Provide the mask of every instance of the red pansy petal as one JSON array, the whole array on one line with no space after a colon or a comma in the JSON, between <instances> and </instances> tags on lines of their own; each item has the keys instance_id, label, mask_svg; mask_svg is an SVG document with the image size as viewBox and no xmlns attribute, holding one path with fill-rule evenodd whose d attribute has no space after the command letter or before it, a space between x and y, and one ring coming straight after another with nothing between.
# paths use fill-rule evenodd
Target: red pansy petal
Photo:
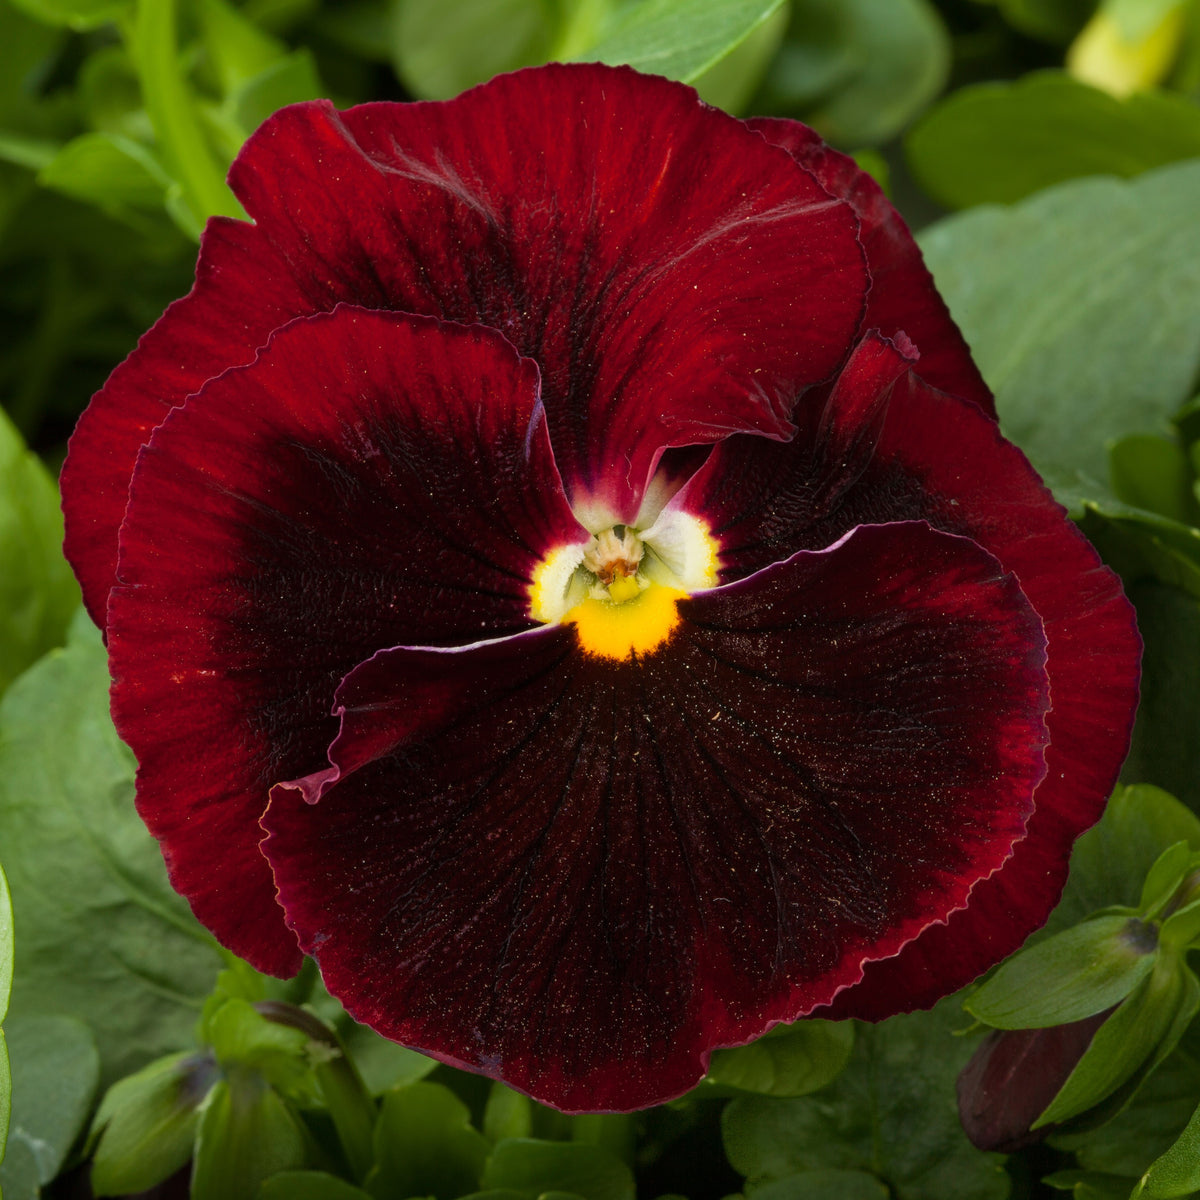
<instances>
[{"instance_id":1,"label":"red pansy petal","mask_svg":"<svg viewBox=\"0 0 1200 1200\"><path fill-rule=\"evenodd\" d=\"M895 960L870 965L863 983L834 1002L835 1014L877 1018L924 1005L965 984L1014 949L1043 922L1062 890L1073 839L1098 819L1125 755L1137 693L1140 646L1133 615L1117 580L1055 502L1025 458L974 408L908 377L902 397L892 403L872 461L831 515L812 503L813 451L736 437L718 447L686 491L686 508L705 517L719 542L723 579L737 578L800 549L827 545L861 522L925 519L936 527L974 539L1015 574L1046 629L1052 705L1047 777L1039 788L1029 831L1002 872L976 886L968 908L928 931Z\"/></svg>"},{"instance_id":2,"label":"red pansy petal","mask_svg":"<svg viewBox=\"0 0 1200 1200\"><path fill-rule=\"evenodd\" d=\"M800 389L829 375L844 355L861 317L867 283L855 216L785 154L681 85L621 69L592 65L552 66L505 75L445 103L369 104L340 114L324 101L285 109L258 129L232 169L230 183L317 305L342 299L492 325L538 363L556 455L577 511L594 499L599 525L633 518L649 471L662 447L715 441L733 429L786 437L791 404Z\"/></svg>"},{"instance_id":3,"label":"red pansy petal","mask_svg":"<svg viewBox=\"0 0 1200 1200\"><path fill-rule=\"evenodd\" d=\"M380 647L411 640L458 643L528 628L528 579L540 559L555 546L587 538L565 503L537 394L537 368L492 331L343 306L332 313L298 320L278 331L255 363L215 378L156 430L135 471L109 616L114 715L120 732L139 757L138 809L164 847L173 883L222 942L262 969L283 974L299 965L299 953L276 905L271 873L258 851L260 818L272 783L319 768L338 725L329 715L339 679Z\"/></svg>"},{"instance_id":4,"label":"red pansy petal","mask_svg":"<svg viewBox=\"0 0 1200 1200\"><path fill-rule=\"evenodd\" d=\"M290 923L350 1012L388 1036L495 1077L568 1110L627 1109L665 1100L696 1083L714 1046L744 1042L778 1020L798 1017L859 977L863 960L888 954L965 900L971 883L999 867L1022 832L1043 767L1047 691L1040 626L1013 579L973 543L914 524L861 528L827 551L801 554L737 584L680 601L680 621L659 651L622 661L583 653L569 624L456 650L394 648L355 669L337 693L344 723L327 772L273 789L265 843Z\"/></svg>"},{"instance_id":5,"label":"red pansy petal","mask_svg":"<svg viewBox=\"0 0 1200 1200\"><path fill-rule=\"evenodd\" d=\"M79 579L88 613L104 629L109 590L115 581L119 529L127 503L130 479L139 449L172 408L226 368L250 362L271 331L299 314L315 311L299 291L277 255L253 225L225 218L214 218L202 236L195 286L188 296L172 304L131 355L114 372L83 415L72 438L61 481L66 527L64 550Z\"/></svg>"},{"instance_id":6,"label":"red pansy petal","mask_svg":"<svg viewBox=\"0 0 1200 1200\"><path fill-rule=\"evenodd\" d=\"M803 166L814 174L829 192L849 202L859 217L872 282L863 329L877 327L890 336L902 330L914 341L922 357L917 372L936 387L972 401L994 418L995 401L972 359L968 347L941 298L908 227L871 176L857 166L852 158L829 147L812 129L796 121L780 118L755 118L746 122L772 144L786 149Z\"/></svg>"}]
</instances>

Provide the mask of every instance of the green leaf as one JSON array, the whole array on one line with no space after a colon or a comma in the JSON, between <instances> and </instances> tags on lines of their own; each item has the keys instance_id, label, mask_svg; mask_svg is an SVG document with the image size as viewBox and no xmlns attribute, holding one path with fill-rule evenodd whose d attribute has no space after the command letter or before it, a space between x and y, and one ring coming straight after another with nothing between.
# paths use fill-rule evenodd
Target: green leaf
<instances>
[{"instance_id":1,"label":"green leaf","mask_svg":"<svg viewBox=\"0 0 1200 1200\"><path fill-rule=\"evenodd\" d=\"M339 1029L348 1055L356 1065L371 1095L378 1096L391 1089L402 1087L420 1080L437 1068L437 1061L386 1039L367 1027L350 1021L346 1017L344 1026Z\"/></svg>"},{"instance_id":2,"label":"green leaf","mask_svg":"<svg viewBox=\"0 0 1200 1200\"><path fill-rule=\"evenodd\" d=\"M1094 479L1106 478L1108 442L1127 433L1168 427L1169 418L1190 395L1200 358L1200 224L1193 219L1200 186L1200 163L1188 162L1151 171L1129 182L1092 178L1061 185L1009 209L979 208L932 225L921 240L927 260L995 395L1003 429L1031 456L1036 466L1079 471Z\"/></svg>"},{"instance_id":3,"label":"green leaf","mask_svg":"<svg viewBox=\"0 0 1200 1200\"><path fill-rule=\"evenodd\" d=\"M574 57L584 61L597 61L614 65L627 64L639 70L691 83L702 76L775 13L784 0L642 0L602 41Z\"/></svg>"},{"instance_id":4,"label":"green leaf","mask_svg":"<svg viewBox=\"0 0 1200 1200\"><path fill-rule=\"evenodd\" d=\"M476 1189L490 1145L485 1137L471 1126L469 1110L449 1089L437 1084L419 1082L385 1094L375 1133L376 1166L367 1179L365 1189L380 1200L389 1200L394 1196L433 1196L440 1200L450 1200Z\"/></svg>"},{"instance_id":5,"label":"green leaf","mask_svg":"<svg viewBox=\"0 0 1200 1200\"><path fill-rule=\"evenodd\" d=\"M197 15L204 47L215 71L222 94L230 94L289 54L287 46L265 32L225 0L194 0L193 7Z\"/></svg>"},{"instance_id":6,"label":"green leaf","mask_svg":"<svg viewBox=\"0 0 1200 1200\"><path fill-rule=\"evenodd\" d=\"M777 1026L765 1036L745 1046L714 1051L704 1085L737 1092L779 1096L801 1096L825 1086L839 1074L849 1059L854 1043L854 1024L848 1021L803 1020L790 1025Z\"/></svg>"},{"instance_id":7,"label":"green leaf","mask_svg":"<svg viewBox=\"0 0 1200 1200\"><path fill-rule=\"evenodd\" d=\"M368 1193L334 1176L321 1172L285 1171L272 1176L263 1183L258 1194L258 1200L371 1200Z\"/></svg>"},{"instance_id":8,"label":"green leaf","mask_svg":"<svg viewBox=\"0 0 1200 1200\"><path fill-rule=\"evenodd\" d=\"M161 208L165 190L171 181L152 154L143 146L129 138L107 133L87 133L68 142L38 174L38 183L110 212L119 212L127 207L153 209Z\"/></svg>"},{"instance_id":9,"label":"green leaf","mask_svg":"<svg viewBox=\"0 0 1200 1200\"><path fill-rule=\"evenodd\" d=\"M15 1013L9 1018L6 1029L12 1077L13 1101L6 1159L0 1166L0 1187L7 1197L19 1195L16 1184L24 1172L21 1160L32 1161L37 1183L46 1184L56 1177L85 1122L96 1090L99 1066L95 1044L87 1027L81 1021L59 1016L20 1016Z\"/></svg>"},{"instance_id":10,"label":"green leaf","mask_svg":"<svg viewBox=\"0 0 1200 1200\"><path fill-rule=\"evenodd\" d=\"M0 694L18 675L52 647L62 644L71 618L79 603L78 587L61 553L62 523L57 487L40 460L26 449L16 429L0 409Z\"/></svg>"},{"instance_id":11,"label":"green leaf","mask_svg":"<svg viewBox=\"0 0 1200 1200\"><path fill-rule=\"evenodd\" d=\"M195 103L180 66L176 35L175 11L177 0L158 0L138 3L131 48L145 104L165 163L178 188L181 201L191 218L186 231L191 232L213 214L244 218L245 213L225 182L225 164L218 161L205 138Z\"/></svg>"},{"instance_id":12,"label":"green leaf","mask_svg":"<svg viewBox=\"0 0 1200 1200\"><path fill-rule=\"evenodd\" d=\"M1120 439L1109 447L1110 477L1115 495L1124 503L1159 514L1180 523L1195 525L1199 515L1192 485L1193 476L1187 453L1177 440L1156 434L1133 434Z\"/></svg>"},{"instance_id":13,"label":"green leaf","mask_svg":"<svg viewBox=\"0 0 1200 1200\"><path fill-rule=\"evenodd\" d=\"M999 7L1005 18L1014 28L1032 36L1063 44L1071 40L1079 31L1095 9L1096 0L998 0Z\"/></svg>"},{"instance_id":14,"label":"green leaf","mask_svg":"<svg viewBox=\"0 0 1200 1200\"><path fill-rule=\"evenodd\" d=\"M1168 917L1163 923L1161 931L1161 938L1164 946L1173 949L1182 950L1193 945L1200 933L1200 900L1195 900Z\"/></svg>"},{"instance_id":15,"label":"green leaf","mask_svg":"<svg viewBox=\"0 0 1200 1200\"><path fill-rule=\"evenodd\" d=\"M192 1028L220 963L214 944L167 882L159 849L138 818L133 803L133 757L119 741L108 714L108 673L105 653L96 629L81 614L65 650L53 652L13 685L0 708L0 821L18 930L12 1010L15 1015L58 1013L80 1017L92 1027L100 1050L105 1086L154 1058L192 1044Z\"/></svg>"},{"instance_id":16,"label":"green leaf","mask_svg":"<svg viewBox=\"0 0 1200 1200\"><path fill-rule=\"evenodd\" d=\"M528 1097L509 1088L495 1080L490 1088L483 1118L483 1133L493 1144L510 1138L529 1138L532 1128L532 1104Z\"/></svg>"},{"instance_id":17,"label":"green leaf","mask_svg":"<svg viewBox=\"0 0 1200 1200\"><path fill-rule=\"evenodd\" d=\"M121 1195L153 1188L185 1165L192 1156L199 1109L219 1074L211 1055L186 1052L160 1059L109 1088L93 1121L93 1137L98 1136L90 1178L92 1190L98 1196Z\"/></svg>"},{"instance_id":18,"label":"green leaf","mask_svg":"<svg viewBox=\"0 0 1200 1200\"><path fill-rule=\"evenodd\" d=\"M747 1200L889 1200L889 1191L875 1176L860 1172L829 1169L803 1172L757 1186L747 1188Z\"/></svg>"},{"instance_id":19,"label":"green leaf","mask_svg":"<svg viewBox=\"0 0 1200 1200\"><path fill-rule=\"evenodd\" d=\"M307 1137L296 1115L256 1072L239 1068L212 1088L203 1108L196 1142L190 1194L192 1200L256 1200L263 1181L277 1172L300 1168L307 1164Z\"/></svg>"},{"instance_id":20,"label":"green leaf","mask_svg":"<svg viewBox=\"0 0 1200 1200\"><path fill-rule=\"evenodd\" d=\"M1171 93L1142 92L1123 101L1055 70L1028 74L1013 82L976 84L958 90L927 113L906 137L905 150L909 166L921 187L946 208L962 208L989 203L1011 204L1055 184L1090 175L1135 176L1156 167L1200 155L1200 107Z\"/></svg>"},{"instance_id":21,"label":"green leaf","mask_svg":"<svg viewBox=\"0 0 1200 1200\"><path fill-rule=\"evenodd\" d=\"M1098 917L1033 945L1010 958L967 1000L965 1008L978 1019L998 1029L1044 1028L1074 1022L1108 1009L1129 995L1150 973L1154 965L1158 939L1154 928L1128 916Z\"/></svg>"},{"instance_id":22,"label":"green leaf","mask_svg":"<svg viewBox=\"0 0 1200 1200\"><path fill-rule=\"evenodd\" d=\"M416 96L434 99L448 98L499 73L548 60L554 32L546 18L546 6L539 0L458 0L450 7L441 0L400 0L394 10L392 43L394 68L402 81Z\"/></svg>"},{"instance_id":23,"label":"green leaf","mask_svg":"<svg viewBox=\"0 0 1200 1200\"><path fill-rule=\"evenodd\" d=\"M1187 998L1185 968L1175 955L1159 954L1153 971L1101 1026L1084 1054L1052 1102L1034 1124L1034 1128L1066 1121L1094 1107L1114 1093L1152 1057L1166 1038Z\"/></svg>"},{"instance_id":24,"label":"green leaf","mask_svg":"<svg viewBox=\"0 0 1200 1200\"><path fill-rule=\"evenodd\" d=\"M1177 1141L1153 1164L1140 1181L1131 1198L1145 1197L1149 1200L1165 1200L1186 1196L1200 1188L1200 1108L1198 1108Z\"/></svg>"},{"instance_id":25,"label":"green leaf","mask_svg":"<svg viewBox=\"0 0 1200 1200\"><path fill-rule=\"evenodd\" d=\"M263 1077L274 1089L291 1098L311 1103L317 1099L310 1055L311 1040L303 1031L265 1019L244 999L232 998L219 1007L205 1022L204 1031L218 1060L225 1069L245 1068Z\"/></svg>"},{"instance_id":26,"label":"green leaf","mask_svg":"<svg viewBox=\"0 0 1200 1200\"><path fill-rule=\"evenodd\" d=\"M879 1177L896 1200L1003 1200L1010 1188L999 1157L974 1150L963 1133L953 1099L955 1078L972 1052L972 1045L952 1033L963 1022L959 999L950 996L931 1011L895 1017L875 1025L860 1025L849 1065L827 1089L812 1096L795 1099L748 1097L733 1100L725 1110L723 1121L725 1148L732 1166L748 1178L751 1188L808 1171L832 1169L862 1172Z\"/></svg>"},{"instance_id":27,"label":"green leaf","mask_svg":"<svg viewBox=\"0 0 1200 1200\"><path fill-rule=\"evenodd\" d=\"M936 8L926 0L793 0L791 21L780 52L770 68L756 106L801 117L831 141L850 148L883 143L899 132L940 93L946 83L950 61L950 39Z\"/></svg>"},{"instance_id":28,"label":"green leaf","mask_svg":"<svg viewBox=\"0 0 1200 1200\"><path fill-rule=\"evenodd\" d=\"M1086 500L1077 519L1083 531L1096 546L1107 563L1119 572L1127 586L1142 579L1154 579L1180 589L1200 600L1200 530L1144 509L1135 509L1118 501Z\"/></svg>"},{"instance_id":29,"label":"green leaf","mask_svg":"<svg viewBox=\"0 0 1200 1200\"><path fill-rule=\"evenodd\" d=\"M269 116L286 105L325 96L326 92L317 73L315 61L308 48L302 48L273 63L238 87L230 96L234 118L247 135L252 132Z\"/></svg>"},{"instance_id":30,"label":"green leaf","mask_svg":"<svg viewBox=\"0 0 1200 1200\"><path fill-rule=\"evenodd\" d=\"M1127 1185L1146 1171L1154 1160L1166 1151L1183 1129L1200 1100L1200 1027L1188 1029L1178 1047L1148 1079L1126 1108L1106 1124L1080 1132L1068 1128L1053 1132L1049 1141L1055 1147L1075 1154L1080 1166L1088 1170L1126 1177Z\"/></svg>"},{"instance_id":31,"label":"green leaf","mask_svg":"<svg viewBox=\"0 0 1200 1200\"><path fill-rule=\"evenodd\" d=\"M1144 640L1141 695L1130 754L1122 771L1125 778L1146 780L1171 790L1190 806L1200 806L1200 691L1196 690L1194 664L1200 660L1200 601L1178 589L1150 581L1141 581L1125 588L1137 610L1138 624Z\"/></svg>"},{"instance_id":32,"label":"green leaf","mask_svg":"<svg viewBox=\"0 0 1200 1200\"><path fill-rule=\"evenodd\" d=\"M1193 865L1193 854L1186 840L1180 840L1164 850L1148 872L1143 886L1138 906L1140 915L1146 919L1158 917Z\"/></svg>"},{"instance_id":33,"label":"green leaf","mask_svg":"<svg viewBox=\"0 0 1200 1200\"><path fill-rule=\"evenodd\" d=\"M12 0L13 5L34 17L49 24L68 26L78 30L90 29L127 14L132 7L132 0Z\"/></svg>"},{"instance_id":34,"label":"green leaf","mask_svg":"<svg viewBox=\"0 0 1200 1200\"><path fill-rule=\"evenodd\" d=\"M579 1143L554 1142L515 1138L500 1141L489 1159L483 1173L482 1187L492 1189L510 1189L522 1194L528 1200L534 1200L548 1192L572 1193L586 1200L634 1200L635 1190L633 1177L628 1167L611 1153L599 1146Z\"/></svg>"},{"instance_id":35,"label":"green leaf","mask_svg":"<svg viewBox=\"0 0 1200 1200\"><path fill-rule=\"evenodd\" d=\"M7 1012L11 988L13 964L13 932L11 900L4 872L0 867L0 1025L4 1020ZM0 1028L0 1162L3 1162L11 1111L11 1075L5 1037Z\"/></svg>"},{"instance_id":36,"label":"green leaf","mask_svg":"<svg viewBox=\"0 0 1200 1200\"><path fill-rule=\"evenodd\" d=\"M756 27L740 44L701 75L692 81L701 97L708 103L735 114L743 113L760 86L769 65L778 53L789 23L789 5L785 2L765 21Z\"/></svg>"}]
</instances>

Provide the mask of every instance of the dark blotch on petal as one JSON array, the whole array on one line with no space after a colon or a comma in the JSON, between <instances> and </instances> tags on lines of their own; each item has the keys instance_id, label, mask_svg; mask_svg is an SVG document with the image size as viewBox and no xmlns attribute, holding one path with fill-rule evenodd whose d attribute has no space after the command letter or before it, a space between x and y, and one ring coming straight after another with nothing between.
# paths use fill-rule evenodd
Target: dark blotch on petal
<instances>
[{"instance_id":1,"label":"dark blotch on petal","mask_svg":"<svg viewBox=\"0 0 1200 1200\"><path fill-rule=\"evenodd\" d=\"M974 882L1000 865L1021 833L1041 773L1046 693L1040 628L1014 581L972 543L913 524L861 529L831 550L797 557L733 586L680 601L680 621L664 646L644 658L617 660L582 653L568 624L458 650L386 650L352 672L338 693L344 721L327 770L273 791L265 843L289 922L319 962L328 986L360 1021L448 1061L492 1074L563 1109L627 1109L665 1100L695 1085L713 1046L743 1043L779 1020L795 1019L859 978L864 960L888 955L964 900Z\"/></svg>"},{"instance_id":2,"label":"dark blotch on petal","mask_svg":"<svg viewBox=\"0 0 1200 1200\"><path fill-rule=\"evenodd\" d=\"M263 970L289 974L301 959L274 900L274 882L257 846L270 785L320 767L338 726L331 713L335 689L346 672L383 645L416 640L458 643L528 628L528 584L535 565L555 546L585 538L563 497L537 395L537 368L492 331L441 325L434 320L343 308L283 328L254 364L216 378L158 429L139 461L121 541L120 578L109 607L114 720L139 759L138 810L163 845L173 883L220 940Z\"/></svg>"}]
</instances>

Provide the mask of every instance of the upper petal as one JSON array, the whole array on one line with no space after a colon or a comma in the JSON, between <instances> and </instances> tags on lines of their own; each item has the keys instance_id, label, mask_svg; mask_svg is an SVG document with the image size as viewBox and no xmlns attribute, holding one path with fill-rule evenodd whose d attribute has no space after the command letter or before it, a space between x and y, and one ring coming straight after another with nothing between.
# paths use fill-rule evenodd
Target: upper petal
<instances>
[{"instance_id":1,"label":"upper petal","mask_svg":"<svg viewBox=\"0 0 1200 1200\"><path fill-rule=\"evenodd\" d=\"M833 194L851 203L861 222L861 234L872 279L863 329L878 328L888 337L901 330L914 341L922 357L917 372L937 388L972 401L995 418L995 400L972 359L970 351L939 293L905 222L870 175L859 168L852 158L828 146L813 130L797 121L780 118L755 118L746 122L773 144L786 149Z\"/></svg>"},{"instance_id":2,"label":"upper petal","mask_svg":"<svg viewBox=\"0 0 1200 1200\"><path fill-rule=\"evenodd\" d=\"M341 301L493 326L540 365L551 432L569 492L581 515L596 527L631 518L661 448L714 441L734 429L786 437L791 404L801 389L833 373L863 315L867 280L855 215L787 155L677 83L592 64L546 67L500 77L449 102L365 105L340 114L326 101L284 108L250 137L229 177L256 226L215 221L204 240L195 292L174 307L94 400L73 441L64 481L69 555L81 574L90 611L101 620L130 476L138 449L167 411L223 367L248 362L271 330L292 316L327 310Z\"/></svg>"},{"instance_id":3,"label":"upper petal","mask_svg":"<svg viewBox=\"0 0 1200 1200\"><path fill-rule=\"evenodd\" d=\"M277 332L253 364L224 373L162 423L139 458L121 541L120 578L110 603L110 654L116 727L139 757L138 809L163 846L174 884L221 941L262 969L283 974L300 963L295 941L284 927L256 826L273 783L320 767L338 724L330 716L336 684L354 665L396 640L456 643L528 628L529 582L537 563L558 544L587 538L565 502L537 397L537 368L492 331L345 307L297 321Z\"/></svg>"},{"instance_id":4,"label":"upper petal","mask_svg":"<svg viewBox=\"0 0 1200 1200\"><path fill-rule=\"evenodd\" d=\"M572 1110L627 1109L662 1101L695 1085L714 1046L745 1042L778 1020L796 1018L860 977L863 961L889 954L965 900L972 883L999 867L1022 832L1044 764L1046 687L1041 627L1015 583L975 544L914 524L859 529L828 551L799 554L740 583L679 601L679 623L660 650L620 661L584 652L567 624L459 649L394 648L357 667L338 691L342 728L325 771L273 790L265 845L290 923L347 1009L388 1036L512 1084L551 1104Z\"/></svg>"}]
</instances>

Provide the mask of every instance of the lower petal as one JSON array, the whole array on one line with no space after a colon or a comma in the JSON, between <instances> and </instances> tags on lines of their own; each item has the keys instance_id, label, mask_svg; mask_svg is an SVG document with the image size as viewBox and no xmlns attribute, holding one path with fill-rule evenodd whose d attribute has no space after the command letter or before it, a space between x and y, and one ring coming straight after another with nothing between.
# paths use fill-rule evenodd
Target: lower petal
<instances>
[{"instance_id":1,"label":"lower petal","mask_svg":"<svg viewBox=\"0 0 1200 1200\"><path fill-rule=\"evenodd\" d=\"M999 868L1022 833L1044 765L1046 690L1041 629L1015 582L978 546L916 524L860 529L823 553L802 553L737 584L678 601L678 621L657 651L618 659L586 652L566 623L460 649L402 648L382 652L352 671L337 693L343 724L326 769L273 790L265 846L290 924L355 1019L444 1060L494 1076L566 1110L628 1109L665 1101L697 1083L712 1047L749 1041L777 1021L797 1018L860 978L864 961L889 954L963 902L974 882Z\"/></svg>"}]
</instances>

